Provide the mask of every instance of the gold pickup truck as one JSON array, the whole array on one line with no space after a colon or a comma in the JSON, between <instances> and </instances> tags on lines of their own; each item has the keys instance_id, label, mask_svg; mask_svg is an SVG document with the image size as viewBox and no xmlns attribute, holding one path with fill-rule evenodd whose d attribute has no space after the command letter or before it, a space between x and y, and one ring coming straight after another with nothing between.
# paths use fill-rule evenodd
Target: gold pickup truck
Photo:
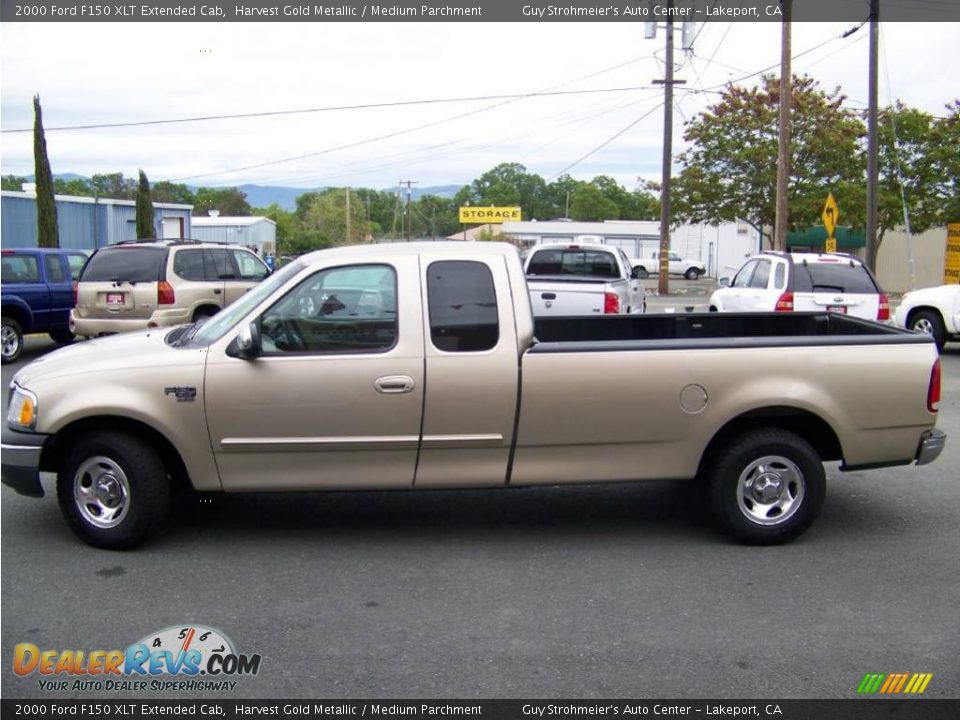
<instances>
[{"instance_id":1,"label":"gold pickup truck","mask_svg":"<svg viewBox=\"0 0 960 720\"><path fill-rule=\"evenodd\" d=\"M513 247L495 243L412 243L321 250L291 263L205 323L106 337L57 350L21 369L13 380L3 441L2 480L24 495L43 496L39 471L56 472L58 501L70 528L91 545L112 548L132 547L162 527L174 488L234 492L376 489L496 488L571 483L700 478L720 525L743 542L765 544L788 541L810 526L825 499L824 461L841 461L841 470L932 462L941 451L946 436L935 428L940 389L938 353L930 337L826 312L533 318L521 263Z\"/></svg>"}]
</instances>

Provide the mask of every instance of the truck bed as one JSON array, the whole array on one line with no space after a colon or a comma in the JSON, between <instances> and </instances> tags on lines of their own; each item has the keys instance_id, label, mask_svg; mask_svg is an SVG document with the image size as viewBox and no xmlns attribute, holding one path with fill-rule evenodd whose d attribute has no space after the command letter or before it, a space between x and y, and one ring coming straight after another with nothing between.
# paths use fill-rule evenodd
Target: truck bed
<instances>
[{"instance_id":1,"label":"truck bed","mask_svg":"<svg viewBox=\"0 0 960 720\"><path fill-rule=\"evenodd\" d=\"M897 344L928 343L933 341L928 336L857 318L833 313L702 313L623 316L535 318L534 329L536 343L530 352L587 352L656 349L682 349L705 348Z\"/></svg>"}]
</instances>

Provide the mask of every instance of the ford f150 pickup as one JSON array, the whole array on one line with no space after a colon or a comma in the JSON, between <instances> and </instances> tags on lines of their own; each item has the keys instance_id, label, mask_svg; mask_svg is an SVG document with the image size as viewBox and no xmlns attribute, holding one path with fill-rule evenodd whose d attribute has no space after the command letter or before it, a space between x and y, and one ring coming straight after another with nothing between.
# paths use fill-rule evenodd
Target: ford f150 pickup
<instances>
[{"instance_id":1,"label":"ford f150 pickup","mask_svg":"<svg viewBox=\"0 0 960 720\"><path fill-rule=\"evenodd\" d=\"M615 247L596 244L548 244L535 247L527 258L525 268L530 298L534 316L590 316L604 314L628 314L645 312L646 306L645 290L622 250Z\"/></svg>"},{"instance_id":2,"label":"ford f150 pickup","mask_svg":"<svg viewBox=\"0 0 960 720\"><path fill-rule=\"evenodd\" d=\"M809 527L825 499L824 461L840 461L844 470L933 461L946 439L935 427L940 393L939 357L931 337L828 312L533 318L523 270L513 247L497 243L414 243L340 248L316 252L289 264L206 323L97 339L52 352L21 369L13 379L3 443L2 480L22 494L42 496L40 471L56 472L58 501L69 526L89 544L111 548L131 547L161 528L174 487L186 485L200 491L301 491L361 489L499 488L570 483L699 478L721 526L741 541L766 544L787 541Z\"/></svg>"}]
</instances>

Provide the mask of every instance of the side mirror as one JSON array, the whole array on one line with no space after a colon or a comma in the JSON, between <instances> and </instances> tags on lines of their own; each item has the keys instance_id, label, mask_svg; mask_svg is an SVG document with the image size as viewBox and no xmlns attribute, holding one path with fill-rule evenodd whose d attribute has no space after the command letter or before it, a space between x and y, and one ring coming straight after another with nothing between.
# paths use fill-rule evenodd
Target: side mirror
<instances>
[{"instance_id":1,"label":"side mirror","mask_svg":"<svg viewBox=\"0 0 960 720\"><path fill-rule=\"evenodd\" d=\"M254 321L242 329L239 334L229 345L226 352L229 356L245 359L253 359L257 357L261 354L261 338L259 329Z\"/></svg>"},{"instance_id":2,"label":"side mirror","mask_svg":"<svg viewBox=\"0 0 960 720\"><path fill-rule=\"evenodd\" d=\"M631 279L639 279L640 277L640 267L636 266L631 269L631 271L630 275Z\"/></svg>"},{"instance_id":3,"label":"side mirror","mask_svg":"<svg viewBox=\"0 0 960 720\"><path fill-rule=\"evenodd\" d=\"M728 277L724 277L719 279L719 286L722 287L729 287L730 285L730 278Z\"/></svg>"}]
</instances>

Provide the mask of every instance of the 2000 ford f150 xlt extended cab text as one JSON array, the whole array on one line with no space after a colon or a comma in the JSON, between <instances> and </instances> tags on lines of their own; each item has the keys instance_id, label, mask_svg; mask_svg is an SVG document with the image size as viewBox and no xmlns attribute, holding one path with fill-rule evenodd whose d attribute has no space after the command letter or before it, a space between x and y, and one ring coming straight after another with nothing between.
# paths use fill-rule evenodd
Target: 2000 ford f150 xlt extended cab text
<instances>
[{"instance_id":1,"label":"2000 ford f150 xlt extended cab text","mask_svg":"<svg viewBox=\"0 0 960 720\"><path fill-rule=\"evenodd\" d=\"M700 477L722 527L746 543L779 543L800 534L819 512L825 493L824 461L841 460L843 469L930 462L940 453L945 436L935 428L939 398L939 362L931 337L862 320L824 313L663 315L533 319L521 262L512 246L493 243L416 243L321 250L291 263L206 323L102 338L57 350L21 369L13 379L2 457L2 481L26 495L43 495L39 471L56 471L58 500L71 529L92 545L121 549L142 541L163 524L173 488L184 482L201 491L483 488Z\"/></svg>"}]
</instances>

